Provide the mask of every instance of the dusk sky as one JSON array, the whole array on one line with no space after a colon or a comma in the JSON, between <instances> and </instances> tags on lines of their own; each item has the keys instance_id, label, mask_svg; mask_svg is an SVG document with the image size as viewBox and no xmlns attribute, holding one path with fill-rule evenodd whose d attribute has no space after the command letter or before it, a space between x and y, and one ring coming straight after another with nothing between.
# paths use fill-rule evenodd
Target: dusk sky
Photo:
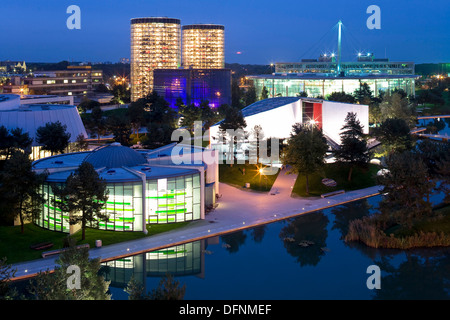
<instances>
[{"instance_id":1,"label":"dusk sky","mask_svg":"<svg viewBox=\"0 0 450 320\"><path fill-rule=\"evenodd\" d=\"M416 63L439 62L450 62L450 9L449 0L395 0L352 0L348 1L276 0L72 0L18 0L10 1L2 0L0 7L0 27L2 31L0 50L0 60L24 60L28 62L88 61L93 62L105 61L118 62L121 57L130 58L130 19L138 17L152 17L163 16L180 19L182 25L201 23L221 24L225 26L226 63L267 64L274 62L294 62L304 58L317 58L319 53L337 51L337 30L333 28L341 19L345 27L343 35L343 61L353 60L358 52L371 52L380 58L388 57L392 61L412 61ZM78 5L81 10L81 30L69 30L66 26L67 15L66 10L69 5ZM369 30L365 24L369 16L366 12L369 5L378 5L381 10L381 30Z\"/></svg>"}]
</instances>

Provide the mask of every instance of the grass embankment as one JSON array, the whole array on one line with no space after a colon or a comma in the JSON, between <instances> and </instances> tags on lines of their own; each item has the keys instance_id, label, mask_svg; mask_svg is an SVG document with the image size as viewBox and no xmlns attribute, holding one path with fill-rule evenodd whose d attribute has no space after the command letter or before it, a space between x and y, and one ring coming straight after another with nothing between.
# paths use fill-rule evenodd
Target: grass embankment
<instances>
[{"instance_id":1,"label":"grass embankment","mask_svg":"<svg viewBox=\"0 0 450 320\"><path fill-rule=\"evenodd\" d=\"M309 196L306 192L306 179L304 175L299 175L295 183L292 193L293 196L308 197L320 196L322 194L340 190L348 191L366 188L376 185L376 174L381 168L380 166L373 164L369 164L367 168L357 167L354 168L352 174L351 181L348 181L349 166L345 164L333 163L328 163L321 172L317 172L313 174L309 175ZM330 187L323 184L321 180L325 178L333 179L338 184L334 187Z\"/></svg>"},{"instance_id":2,"label":"grass embankment","mask_svg":"<svg viewBox=\"0 0 450 320\"><path fill-rule=\"evenodd\" d=\"M371 247L378 248L410 249L420 247L435 247L450 246L450 205L447 205L446 207L435 209L433 218L427 218L414 224L411 229L401 226L389 226L383 230L379 225L374 217L366 217L362 219L358 219L350 222L348 234L345 237L345 241L356 241L361 242Z\"/></svg>"},{"instance_id":3,"label":"grass embankment","mask_svg":"<svg viewBox=\"0 0 450 320\"><path fill-rule=\"evenodd\" d=\"M219 181L240 188L245 188L245 184L250 182L250 187L249 189L257 191L270 191L270 190L278 175L279 170L275 168L263 167L262 175L259 171L260 165L250 164L233 164L232 166L228 164L219 164ZM268 174L272 172L271 170L277 170L275 174Z\"/></svg>"},{"instance_id":4,"label":"grass embankment","mask_svg":"<svg viewBox=\"0 0 450 320\"><path fill-rule=\"evenodd\" d=\"M31 223L25 225L23 235L20 231L20 226L8 227L10 226L0 226L0 259L6 256L8 265L9 264L38 259L41 258L42 252L47 250L36 251L38 250L29 249L31 245L46 242L51 242L55 245L48 250L59 249L63 247L64 240L68 235L64 233L46 230ZM179 228L187 225L189 222L155 225L147 226L148 234L146 235L142 232L122 232L106 231L88 228L86 231L86 239L81 242L81 232L78 232L72 236L77 240L77 245L87 243L94 249L96 240L102 240L102 246L133 240L134 240Z\"/></svg>"}]
</instances>

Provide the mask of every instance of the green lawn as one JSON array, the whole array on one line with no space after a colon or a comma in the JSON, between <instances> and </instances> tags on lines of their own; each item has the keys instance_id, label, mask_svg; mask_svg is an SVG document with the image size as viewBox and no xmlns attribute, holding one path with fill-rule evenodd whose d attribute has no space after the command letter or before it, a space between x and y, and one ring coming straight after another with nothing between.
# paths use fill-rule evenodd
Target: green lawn
<instances>
[{"instance_id":1,"label":"green lawn","mask_svg":"<svg viewBox=\"0 0 450 320\"><path fill-rule=\"evenodd\" d=\"M309 197L319 196L322 194L339 190L344 190L348 191L366 188L376 185L376 173L381 169L379 165L371 164L366 168L354 167L351 181L347 181L349 169L348 165L335 163L330 163L325 165L324 170L313 174L309 175ZM292 194L295 196L307 197L306 190L306 179L304 175L299 175L294 186ZM337 186L333 187L326 186L320 181L324 178L334 179L337 183Z\"/></svg>"},{"instance_id":2,"label":"green lawn","mask_svg":"<svg viewBox=\"0 0 450 320\"><path fill-rule=\"evenodd\" d=\"M260 174L258 170L258 166L254 164L233 164L232 166L228 164L220 164L219 167L219 181L232 185L237 187L244 188L246 183L250 183L250 189L257 191L270 191L271 188L278 175L279 171L277 168L276 174L268 174L268 171L263 171L263 174ZM245 174L243 173L245 168ZM265 170L270 170L266 168Z\"/></svg>"},{"instance_id":3,"label":"green lawn","mask_svg":"<svg viewBox=\"0 0 450 320\"><path fill-rule=\"evenodd\" d=\"M51 242L55 245L49 250L58 249L63 247L63 241L68 235L64 233L46 230L30 223L25 225L24 233L20 233L20 226L9 227L5 226L0 226L0 259L7 256L7 263L9 264L41 258L42 251L37 251L29 248L30 245L45 242ZM89 243L91 248L95 247L95 240L102 240L102 246L142 238L146 236L143 232L122 232L106 231L94 229L86 229L86 239L81 242L81 232L76 233L73 237L77 240L77 244ZM147 236L151 236L160 233L186 226L189 222L154 225L147 225L148 232Z\"/></svg>"}]
</instances>

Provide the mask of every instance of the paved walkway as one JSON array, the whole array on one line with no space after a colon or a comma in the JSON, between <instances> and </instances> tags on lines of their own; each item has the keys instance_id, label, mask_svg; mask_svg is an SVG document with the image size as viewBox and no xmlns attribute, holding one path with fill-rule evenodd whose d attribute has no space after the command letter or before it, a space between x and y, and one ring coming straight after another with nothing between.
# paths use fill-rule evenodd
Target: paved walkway
<instances>
[{"instance_id":1,"label":"paved walkway","mask_svg":"<svg viewBox=\"0 0 450 320\"><path fill-rule=\"evenodd\" d=\"M352 201L376 195L379 193L380 187L376 186L346 193L327 198L297 198L291 197L291 191L297 175L285 174L287 169L283 169L279 174L270 192L254 192L240 189L224 184L220 184L220 192L223 196L219 199L219 206L212 212L206 215L205 220L195 221L185 227L153 236L92 249L90 251L90 258L99 258L103 261L113 260L118 258L171 246L204 238L272 222L338 205ZM15 278L20 280L34 275L40 271L51 270L56 266L55 257L30 261L13 265L13 269L17 269Z\"/></svg>"}]
</instances>

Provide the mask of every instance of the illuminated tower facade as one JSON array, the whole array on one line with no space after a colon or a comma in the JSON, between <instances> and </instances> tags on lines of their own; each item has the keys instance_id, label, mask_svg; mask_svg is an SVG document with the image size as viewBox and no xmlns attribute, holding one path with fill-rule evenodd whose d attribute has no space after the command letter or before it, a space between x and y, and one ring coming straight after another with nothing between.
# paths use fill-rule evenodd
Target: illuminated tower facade
<instances>
[{"instance_id":1,"label":"illuminated tower facade","mask_svg":"<svg viewBox=\"0 0 450 320\"><path fill-rule=\"evenodd\" d=\"M131 19L131 96L131 100L134 101L145 96L153 91L153 69L178 69L181 65L181 29L180 20L166 17L152 17L150 18L137 18Z\"/></svg>"},{"instance_id":2,"label":"illuminated tower facade","mask_svg":"<svg viewBox=\"0 0 450 320\"><path fill-rule=\"evenodd\" d=\"M182 52L183 66L186 70L190 68L197 69L222 69L225 67L224 48L224 26L211 24L196 24L194 25L186 25L182 27L183 38L182 41Z\"/></svg>"}]
</instances>

